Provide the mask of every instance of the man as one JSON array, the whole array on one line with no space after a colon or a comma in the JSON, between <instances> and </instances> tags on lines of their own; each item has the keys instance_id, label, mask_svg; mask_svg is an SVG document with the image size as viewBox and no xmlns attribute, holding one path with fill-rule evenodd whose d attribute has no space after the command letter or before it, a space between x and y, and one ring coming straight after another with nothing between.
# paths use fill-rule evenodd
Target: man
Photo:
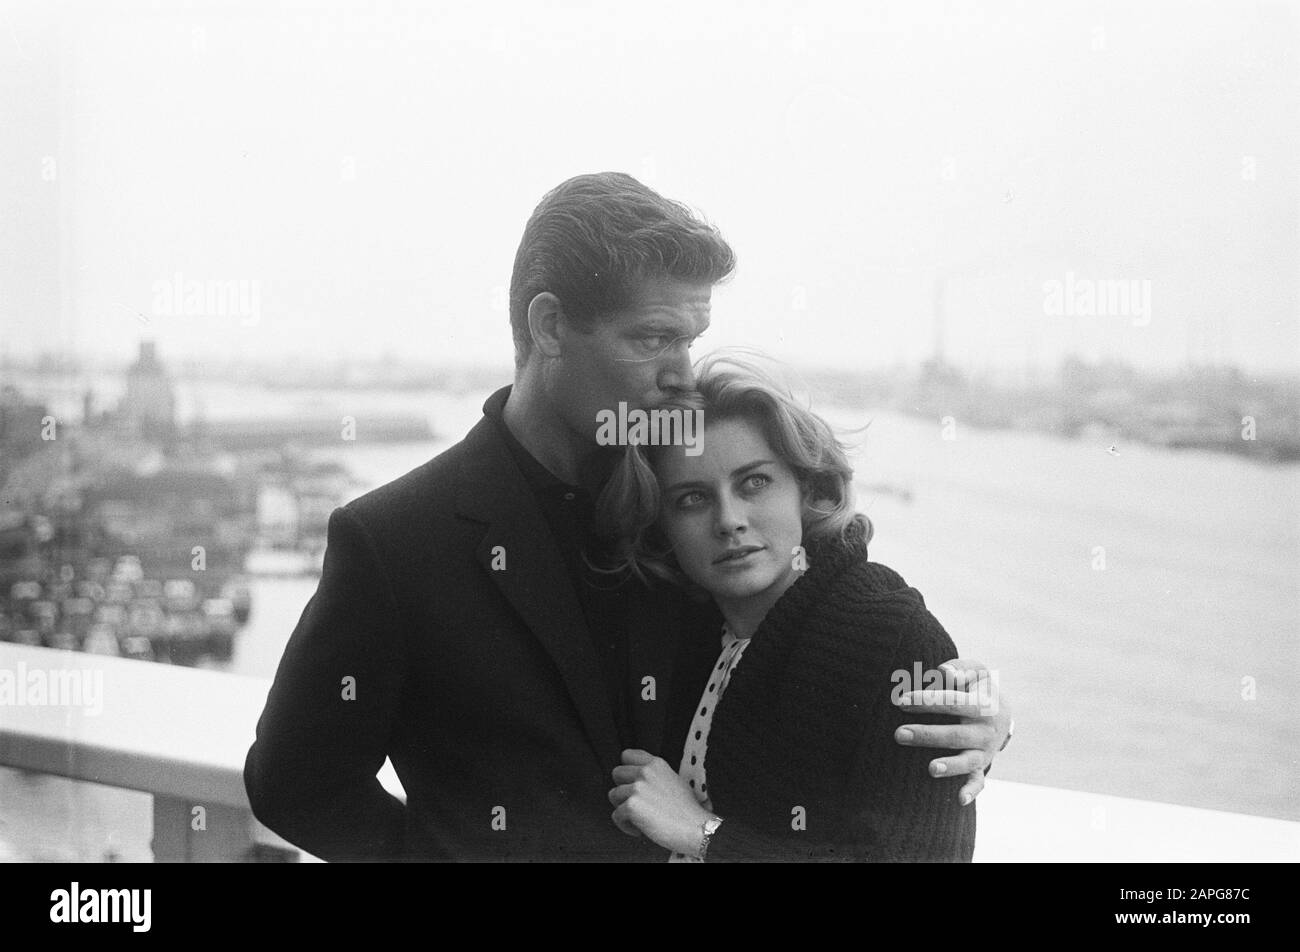
<instances>
[{"instance_id":1,"label":"man","mask_svg":"<svg viewBox=\"0 0 1300 952\"><path fill-rule=\"evenodd\" d=\"M664 859L665 853L615 827L607 795L623 749L642 748L676 764L695 701L717 653L717 617L669 587L654 590L604 577L591 567L593 506L610 459L596 444L598 412L650 407L693 382L688 346L708 327L711 288L734 270L734 253L714 228L625 175L608 173L572 178L545 196L526 226L511 276L510 313L516 351L516 382L488 398L482 419L463 441L421 467L333 512L322 578L286 648L245 766L246 785L255 816L290 841L323 859ZM1008 734L1006 714L941 726L942 717L919 717L914 743L953 749L946 775L973 775L963 794L977 794L985 767ZM386 793L375 777L389 756L408 796L405 804Z\"/></svg>"}]
</instances>

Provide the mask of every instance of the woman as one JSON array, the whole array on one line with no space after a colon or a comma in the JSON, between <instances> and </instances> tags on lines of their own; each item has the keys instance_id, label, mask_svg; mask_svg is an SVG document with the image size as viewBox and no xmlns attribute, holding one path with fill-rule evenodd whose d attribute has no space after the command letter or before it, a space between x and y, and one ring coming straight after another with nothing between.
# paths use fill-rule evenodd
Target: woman
<instances>
[{"instance_id":1,"label":"woman","mask_svg":"<svg viewBox=\"0 0 1300 952\"><path fill-rule=\"evenodd\" d=\"M708 592L726 620L720 636L721 655L696 705L679 770L643 751L629 751L613 774L613 820L626 832L643 834L673 853L674 861L771 860L970 861L974 846L975 808L958 804L951 782L926 775L932 751L898 745L892 735L899 725L919 719L891 704L891 693L932 686L908 683L918 671L932 672L957 650L918 592L890 569L867 560L871 523L853 510L850 464L829 427L759 368L734 357L714 355L699 366L696 392L663 409L704 412L704 448L695 456L679 446L630 447L600 500L600 515L620 568L644 578L654 575ZM920 721L949 724L954 719L931 716Z\"/></svg>"}]
</instances>

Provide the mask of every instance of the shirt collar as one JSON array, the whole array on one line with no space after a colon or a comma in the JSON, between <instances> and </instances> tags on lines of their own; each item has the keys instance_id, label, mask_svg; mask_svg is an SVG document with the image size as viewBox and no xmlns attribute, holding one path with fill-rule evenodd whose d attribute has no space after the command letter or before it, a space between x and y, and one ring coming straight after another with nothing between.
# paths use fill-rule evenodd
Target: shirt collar
<instances>
[{"instance_id":1,"label":"shirt collar","mask_svg":"<svg viewBox=\"0 0 1300 952\"><path fill-rule=\"evenodd\" d=\"M551 494L580 494L595 500L622 456L622 450L617 447L597 447L579 464L579 483L575 485L566 482L555 475L531 454L517 438L504 421L504 408L512 388L507 385L489 396L483 406L484 415L492 419L525 478L534 489Z\"/></svg>"}]
</instances>

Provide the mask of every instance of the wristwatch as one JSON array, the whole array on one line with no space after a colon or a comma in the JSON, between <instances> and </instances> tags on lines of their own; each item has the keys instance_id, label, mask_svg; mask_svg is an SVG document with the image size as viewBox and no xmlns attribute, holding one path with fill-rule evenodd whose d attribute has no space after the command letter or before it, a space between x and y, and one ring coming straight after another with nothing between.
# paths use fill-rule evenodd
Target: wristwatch
<instances>
[{"instance_id":1,"label":"wristwatch","mask_svg":"<svg viewBox=\"0 0 1300 952\"><path fill-rule=\"evenodd\" d=\"M698 858L702 861L706 860L708 850L712 836L720 826L723 821L721 818L715 816L707 820L702 823L702 838L698 854Z\"/></svg>"}]
</instances>

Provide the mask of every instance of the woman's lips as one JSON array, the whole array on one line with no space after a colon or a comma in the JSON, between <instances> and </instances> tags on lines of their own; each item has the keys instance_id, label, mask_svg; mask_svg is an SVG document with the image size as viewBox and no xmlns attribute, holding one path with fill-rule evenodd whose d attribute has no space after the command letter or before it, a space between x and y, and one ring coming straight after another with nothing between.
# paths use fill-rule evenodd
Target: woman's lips
<instances>
[{"instance_id":1,"label":"woman's lips","mask_svg":"<svg viewBox=\"0 0 1300 952\"><path fill-rule=\"evenodd\" d=\"M714 565L733 565L747 562L750 556L763 550L763 546L746 545L729 550L714 560Z\"/></svg>"}]
</instances>

